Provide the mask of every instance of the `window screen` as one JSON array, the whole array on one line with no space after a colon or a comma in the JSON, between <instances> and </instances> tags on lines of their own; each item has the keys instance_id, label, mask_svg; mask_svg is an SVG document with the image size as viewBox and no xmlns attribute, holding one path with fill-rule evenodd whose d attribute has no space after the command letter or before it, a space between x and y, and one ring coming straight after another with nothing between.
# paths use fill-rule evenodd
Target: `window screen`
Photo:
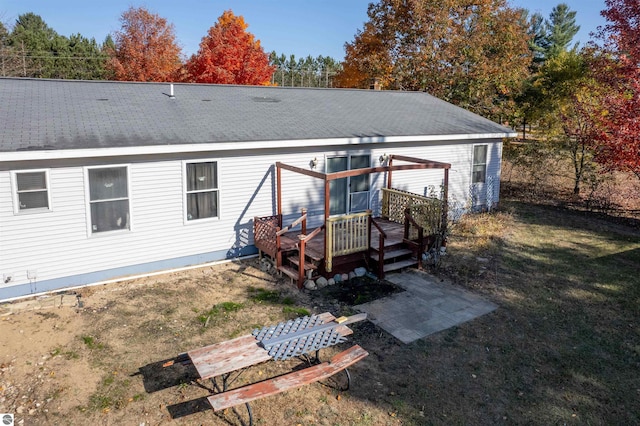
<instances>
[{"instance_id":1,"label":"window screen","mask_svg":"<svg viewBox=\"0 0 640 426\"><path fill-rule=\"evenodd\" d=\"M217 162L204 162L200 163L186 163L186 210L187 220L194 220L219 216L219 198L218 177Z\"/></svg>"},{"instance_id":2,"label":"window screen","mask_svg":"<svg viewBox=\"0 0 640 426\"><path fill-rule=\"evenodd\" d=\"M106 168L92 169L88 170L91 219L91 225L92 233L96 233L124 229L130 229L129 212L129 197L128 190L127 167L116 167L112 168Z\"/></svg>"},{"instance_id":3,"label":"window screen","mask_svg":"<svg viewBox=\"0 0 640 426\"><path fill-rule=\"evenodd\" d=\"M16 188L18 204L18 211L33 209L49 209L49 198L47 173L44 171L39 171L35 172L22 172L16 173Z\"/></svg>"}]
</instances>

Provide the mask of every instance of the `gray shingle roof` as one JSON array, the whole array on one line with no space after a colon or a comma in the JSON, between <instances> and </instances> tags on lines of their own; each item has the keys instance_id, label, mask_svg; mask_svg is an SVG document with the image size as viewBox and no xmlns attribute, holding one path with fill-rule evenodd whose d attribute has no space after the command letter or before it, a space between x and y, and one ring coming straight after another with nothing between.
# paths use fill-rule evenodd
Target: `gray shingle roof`
<instances>
[{"instance_id":1,"label":"gray shingle roof","mask_svg":"<svg viewBox=\"0 0 640 426\"><path fill-rule=\"evenodd\" d=\"M102 81L86 81L0 78L0 152L52 149L56 150L248 141L265 141L396 136L484 134L511 133L509 129L422 92L411 92L236 86L193 84L174 84L175 99L169 97L170 86L166 83L133 83Z\"/></svg>"}]
</instances>

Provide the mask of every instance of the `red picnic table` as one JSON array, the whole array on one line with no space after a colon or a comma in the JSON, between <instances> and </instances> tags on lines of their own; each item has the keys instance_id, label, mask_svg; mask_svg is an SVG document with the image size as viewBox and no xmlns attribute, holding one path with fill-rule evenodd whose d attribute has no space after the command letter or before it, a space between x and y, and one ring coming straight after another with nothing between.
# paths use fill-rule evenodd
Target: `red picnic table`
<instances>
[{"instance_id":1,"label":"red picnic table","mask_svg":"<svg viewBox=\"0 0 640 426\"><path fill-rule=\"evenodd\" d=\"M367 356L367 352L357 344L337 354L328 361L319 362L319 350L345 342L347 336L353 333L348 324L366 319L366 314L336 318L330 313L302 317L254 330L252 334L225 341L190 351L177 358L192 363L201 380L210 379L213 385L212 394L206 398L215 412L244 404L248 414L248 425L252 424L252 414L249 402L328 378L344 370L347 376L347 390L350 384L350 376L347 368ZM309 366L295 371L250 384L231 389L229 388L245 369L267 361L282 361L296 357L301 357L307 361ZM173 361L164 365L171 365Z\"/></svg>"}]
</instances>

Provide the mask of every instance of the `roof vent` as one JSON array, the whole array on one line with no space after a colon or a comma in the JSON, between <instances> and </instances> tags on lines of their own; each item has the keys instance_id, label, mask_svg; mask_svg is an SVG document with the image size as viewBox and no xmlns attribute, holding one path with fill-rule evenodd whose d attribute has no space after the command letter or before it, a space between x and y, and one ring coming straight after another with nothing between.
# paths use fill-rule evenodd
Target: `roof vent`
<instances>
[{"instance_id":1,"label":"roof vent","mask_svg":"<svg viewBox=\"0 0 640 426\"><path fill-rule=\"evenodd\" d=\"M174 85L172 82L170 85L170 91L169 96L171 99L175 99L174 90Z\"/></svg>"},{"instance_id":2,"label":"roof vent","mask_svg":"<svg viewBox=\"0 0 640 426\"><path fill-rule=\"evenodd\" d=\"M280 99L269 97L254 97L252 98L254 102L258 102L275 103L280 102Z\"/></svg>"}]
</instances>

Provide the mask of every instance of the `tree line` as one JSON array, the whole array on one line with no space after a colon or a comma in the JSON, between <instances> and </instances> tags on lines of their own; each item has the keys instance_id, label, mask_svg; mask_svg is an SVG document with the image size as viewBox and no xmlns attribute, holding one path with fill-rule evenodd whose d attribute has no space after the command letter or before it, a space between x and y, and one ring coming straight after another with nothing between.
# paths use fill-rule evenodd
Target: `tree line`
<instances>
[{"instance_id":1,"label":"tree line","mask_svg":"<svg viewBox=\"0 0 640 426\"><path fill-rule=\"evenodd\" d=\"M202 38L198 52L187 58L183 56L175 35L174 26L164 18L144 8L130 8L121 14L121 29L109 34L101 44L78 34L67 37L59 34L47 25L41 17L32 13L20 15L10 29L0 22L0 75L5 76L72 79L102 79L155 82L163 81L228 84L270 84L276 66L270 63L269 58L254 35L247 31L248 26L243 17L234 15L232 11L225 11Z\"/></svg>"}]
</instances>

